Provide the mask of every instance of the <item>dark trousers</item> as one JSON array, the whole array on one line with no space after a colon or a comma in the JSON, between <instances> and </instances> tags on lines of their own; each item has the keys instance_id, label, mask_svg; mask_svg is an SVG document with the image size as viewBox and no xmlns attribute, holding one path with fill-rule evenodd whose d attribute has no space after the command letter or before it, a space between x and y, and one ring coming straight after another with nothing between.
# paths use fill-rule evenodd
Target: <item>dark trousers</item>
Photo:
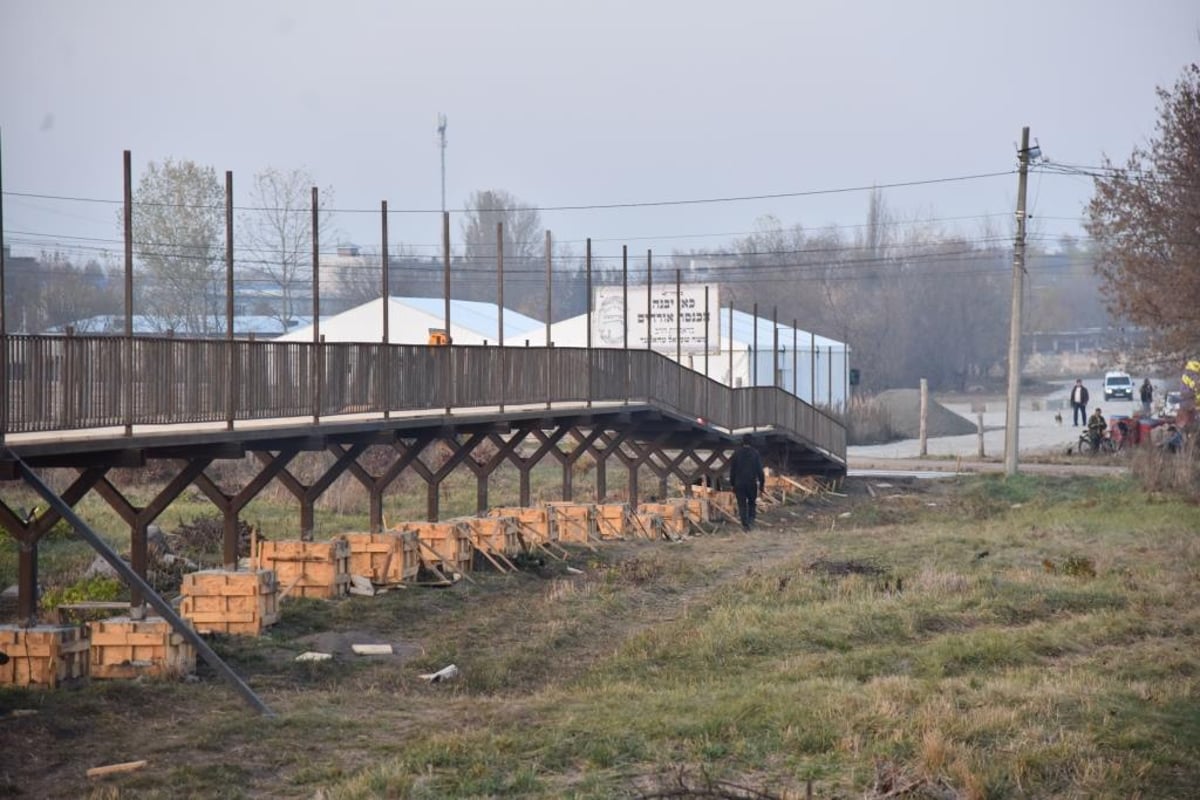
<instances>
[{"instance_id":1,"label":"dark trousers","mask_svg":"<svg viewBox=\"0 0 1200 800\"><path fill-rule=\"evenodd\" d=\"M1086 405L1084 404L1072 402L1073 414L1073 425L1086 424L1088 419Z\"/></svg>"},{"instance_id":2,"label":"dark trousers","mask_svg":"<svg viewBox=\"0 0 1200 800\"><path fill-rule=\"evenodd\" d=\"M756 510L757 484L748 487L740 486L735 488L739 517L743 528L748 530L754 525L756 518Z\"/></svg>"}]
</instances>

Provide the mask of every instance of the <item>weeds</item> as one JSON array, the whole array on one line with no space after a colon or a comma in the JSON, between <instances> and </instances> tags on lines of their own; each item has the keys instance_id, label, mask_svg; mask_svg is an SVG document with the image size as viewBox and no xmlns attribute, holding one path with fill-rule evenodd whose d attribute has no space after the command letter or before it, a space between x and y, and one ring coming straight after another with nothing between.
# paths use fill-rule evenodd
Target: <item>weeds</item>
<instances>
[{"instance_id":1,"label":"weeds","mask_svg":"<svg viewBox=\"0 0 1200 800\"><path fill-rule=\"evenodd\" d=\"M851 396L846 413L847 435L847 445L864 445L884 443L899 438L893 427L891 417L885 405L872 395L856 395Z\"/></svg>"},{"instance_id":2,"label":"weeds","mask_svg":"<svg viewBox=\"0 0 1200 800\"><path fill-rule=\"evenodd\" d=\"M711 536L680 543L624 542L571 557L584 574L567 577L557 562L511 576L485 575L447 590L403 591L336 602L287 602L280 625L259 640L218 640L218 648L282 716L268 723L246 714L209 672L195 684L97 687L47 695L0 690L0 707L41 708L37 716L2 721L13 735L12 761L19 766L54 748L69 766L47 779L21 765L9 783L28 783L30 796L87 794L75 762L100 763L150 755L150 769L119 784L136 796L169 796L164 787L193 796L316 796L324 798L627 797L804 797L811 781L813 797L1189 797L1200 777L1197 701L1200 682L1200 507L1166 493L1149 495L1133 480L972 478L925 490L939 505L913 504L911 521L832 530L819 513L746 536ZM361 629L414 644L409 660L340 659L298 669L290 659L311 635ZM414 675L457 663L461 679L432 687ZM827 515L882 501L860 495L830 501Z\"/></svg>"}]
</instances>

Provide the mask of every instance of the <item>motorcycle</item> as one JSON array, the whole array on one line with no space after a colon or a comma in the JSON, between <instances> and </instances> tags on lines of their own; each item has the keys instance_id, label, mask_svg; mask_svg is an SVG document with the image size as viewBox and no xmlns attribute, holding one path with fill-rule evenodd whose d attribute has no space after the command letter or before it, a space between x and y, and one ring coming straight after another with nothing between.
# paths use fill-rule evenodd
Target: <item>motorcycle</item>
<instances>
[{"instance_id":1,"label":"motorcycle","mask_svg":"<svg viewBox=\"0 0 1200 800\"><path fill-rule=\"evenodd\" d=\"M1094 436L1090 431L1085 430L1080 435L1077 445L1077 452L1082 455L1089 455L1104 454L1108 455L1115 454L1120 448L1117 442L1106 432L1098 437Z\"/></svg>"}]
</instances>

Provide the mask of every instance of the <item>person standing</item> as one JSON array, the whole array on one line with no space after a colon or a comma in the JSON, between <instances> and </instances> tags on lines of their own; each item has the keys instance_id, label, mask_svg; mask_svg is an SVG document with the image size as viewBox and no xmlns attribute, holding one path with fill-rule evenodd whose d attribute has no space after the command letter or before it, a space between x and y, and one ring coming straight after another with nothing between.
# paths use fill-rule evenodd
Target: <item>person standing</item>
<instances>
[{"instance_id":1,"label":"person standing","mask_svg":"<svg viewBox=\"0 0 1200 800\"><path fill-rule=\"evenodd\" d=\"M761 456L751 444L751 439L748 435L743 437L742 442L731 458L731 470L730 475L737 501L740 522L744 530L748 531L754 526L756 518L756 496L765 486L765 472Z\"/></svg>"},{"instance_id":2,"label":"person standing","mask_svg":"<svg viewBox=\"0 0 1200 800\"><path fill-rule=\"evenodd\" d=\"M1153 396L1153 387L1149 378L1145 378L1140 390L1140 398L1142 405L1142 411L1144 416L1150 416Z\"/></svg>"},{"instance_id":3,"label":"person standing","mask_svg":"<svg viewBox=\"0 0 1200 800\"><path fill-rule=\"evenodd\" d=\"M1070 395L1070 401L1073 411L1073 427L1078 427L1081 423L1086 424L1088 419L1087 410L1087 405L1089 398L1089 394L1087 389L1083 384L1081 379L1077 379Z\"/></svg>"}]
</instances>

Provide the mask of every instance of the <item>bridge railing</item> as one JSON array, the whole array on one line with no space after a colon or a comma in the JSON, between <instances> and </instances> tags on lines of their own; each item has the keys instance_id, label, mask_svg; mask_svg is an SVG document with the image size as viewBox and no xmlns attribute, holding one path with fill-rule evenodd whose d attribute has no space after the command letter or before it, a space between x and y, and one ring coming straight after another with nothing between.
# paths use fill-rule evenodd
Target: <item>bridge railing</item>
<instances>
[{"instance_id":1,"label":"bridge railing","mask_svg":"<svg viewBox=\"0 0 1200 800\"><path fill-rule=\"evenodd\" d=\"M650 350L559 348L437 347L374 343L311 343L147 337L6 335L3 344L7 375L0 401L0 431L8 434L137 425L196 423L339 414L575 402L649 402L730 430L767 426L785 430L844 460L846 430L839 419L776 387L730 388Z\"/></svg>"}]
</instances>

